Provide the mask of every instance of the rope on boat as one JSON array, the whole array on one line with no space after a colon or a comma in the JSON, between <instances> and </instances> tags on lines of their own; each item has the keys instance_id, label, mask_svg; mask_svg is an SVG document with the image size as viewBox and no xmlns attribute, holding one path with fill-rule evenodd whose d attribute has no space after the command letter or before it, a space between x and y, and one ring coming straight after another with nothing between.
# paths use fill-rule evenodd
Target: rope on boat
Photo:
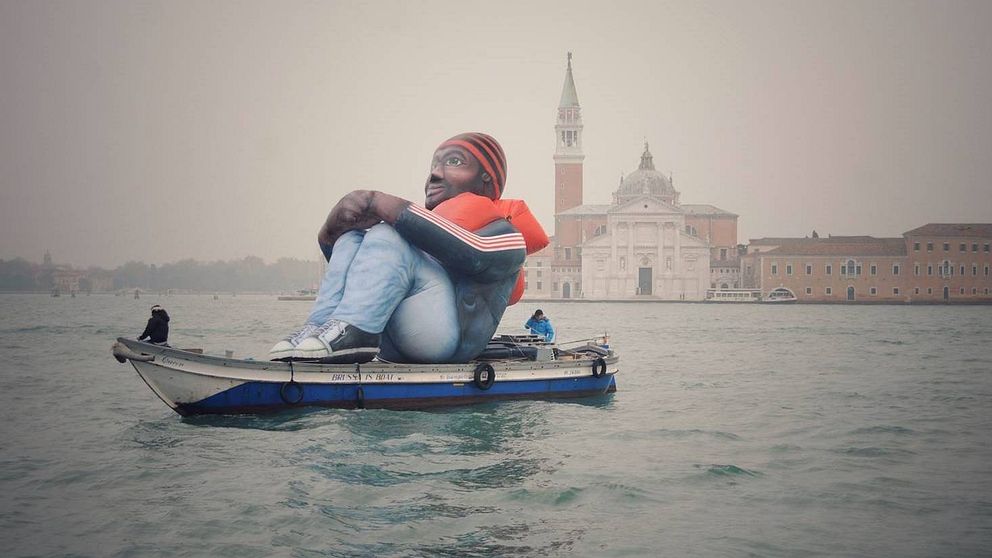
<instances>
[{"instance_id":1,"label":"rope on boat","mask_svg":"<svg viewBox=\"0 0 992 558\"><path fill-rule=\"evenodd\" d=\"M355 363L355 370L358 377L358 387L356 393L357 400L356 403L356 407L359 409L365 409L365 399L364 390L361 381L362 377L359 363Z\"/></svg>"},{"instance_id":2,"label":"rope on boat","mask_svg":"<svg viewBox=\"0 0 992 558\"><path fill-rule=\"evenodd\" d=\"M112 348L112 353L116 360L122 364L129 360L144 362L150 362L155 360L154 355L136 353L120 342L115 342Z\"/></svg>"}]
</instances>

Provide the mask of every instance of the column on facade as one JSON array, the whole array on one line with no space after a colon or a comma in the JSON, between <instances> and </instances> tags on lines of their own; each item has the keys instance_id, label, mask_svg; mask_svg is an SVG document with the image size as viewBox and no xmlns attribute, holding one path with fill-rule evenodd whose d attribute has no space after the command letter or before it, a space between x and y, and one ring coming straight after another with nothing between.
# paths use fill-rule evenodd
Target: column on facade
<instances>
[{"instance_id":1,"label":"column on facade","mask_svg":"<svg viewBox=\"0 0 992 558\"><path fill-rule=\"evenodd\" d=\"M664 242L664 223L659 221L655 223L656 229L656 262L660 263L656 266L659 270L663 268L664 256L663 252Z\"/></svg>"},{"instance_id":2,"label":"column on facade","mask_svg":"<svg viewBox=\"0 0 992 558\"><path fill-rule=\"evenodd\" d=\"M634 230L636 227L636 222L632 221L627 223L628 227L627 265L628 269L633 270L638 269L640 264L635 260L634 247ZM624 296L629 296L629 280L625 280L624 283L628 290L624 294ZM639 280L635 279L635 285L637 285ZM633 276L639 277L639 272ZM635 294L637 288L635 286Z\"/></svg>"},{"instance_id":3,"label":"column on facade","mask_svg":"<svg viewBox=\"0 0 992 558\"><path fill-rule=\"evenodd\" d=\"M619 227L617 223L608 223L610 235L610 259L606 268L608 271L605 283L606 297L610 297L613 290L614 283L618 281L623 270L620 270L618 259L618 239Z\"/></svg>"}]
</instances>

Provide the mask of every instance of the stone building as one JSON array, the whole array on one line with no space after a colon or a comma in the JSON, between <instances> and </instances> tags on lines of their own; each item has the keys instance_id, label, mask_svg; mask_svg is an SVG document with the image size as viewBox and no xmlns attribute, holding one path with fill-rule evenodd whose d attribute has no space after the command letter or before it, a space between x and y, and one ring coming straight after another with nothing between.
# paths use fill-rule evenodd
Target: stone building
<instances>
[{"instance_id":1,"label":"stone building","mask_svg":"<svg viewBox=\"0 0 992 558\"><path fill-rule=\"evenodd\" d=\"M66 293L73 294L80 291L80 280L83 276L83 273L72 269L67 266L59 266L53 271L52 278L53 289L61 293Z\"/></svg>"},{"instance_id":2,"label":"stone building","mask_svg":"<svg viewBox=\"0 0 992 558\"><path fill-rule=\"evenodd\" d=\"M906 245L906 258L903 289L907 292L907 301L972 302L992 302L992 277L989 270L992 265L992 224L942 224L932 223L909 231L903 234Z\"/></svg>"},{"instance_id":3,"label":"stone building","mask_svg":"<svg viewBox=\"0 0 992 558\"><path fill-rule=\"evenodd\" d=\"M724 285L728 288L736 288L740 280L737 246L737 216L711 205L682 204L670 178L658 171L646 142L637 170L623 177L613 194L611 204L583 204L583 123L569 55L565 78L557 115L555 165L555 226L551 244L544 250L529 257L525 267L526 279L525 296L529 298L614 300L625 299L702 300L708 288Z\"/></svg>"},{"instance_id":4,"label":"stone building","mask_svg":"<svg viewBox=\"0 0 992 558\"><path fill-rule=\"evenodd\" d=\"M742 279L745 287L759 289L764 296L777 287L786 287L802 302L877 302L900 303L943 302L992 302L991 254L992 224L928 224L907 232L900 238L877 238L869 236L831 236L824 238L775 238L753 239L741 259Z\"/></svg>"}]
</instances>

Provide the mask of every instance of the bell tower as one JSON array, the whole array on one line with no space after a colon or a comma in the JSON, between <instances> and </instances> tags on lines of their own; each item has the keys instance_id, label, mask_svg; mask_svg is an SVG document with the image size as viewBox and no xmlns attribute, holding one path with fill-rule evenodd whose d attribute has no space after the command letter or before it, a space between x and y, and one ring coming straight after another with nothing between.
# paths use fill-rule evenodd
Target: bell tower
<instances>
[{"instance_id":1,"label":"bell tower","mask_svg":"<svg viewBox=\"0 0 992 558\"><path fill-rule=\"evenodd\" d=\"M557 113L557 121L555 126L556 140L556 150L554 155L555 169L555 240L558 250L557 259L570 260L579 258L575 249L581 242L580 222L576 219L563 219L559 214L564 211L582 205L583 193L583 162L582 137L583 127L581 113L573 77L571 61L572 53L568 52L565 79Z\"/></svg>"}]
</instances>

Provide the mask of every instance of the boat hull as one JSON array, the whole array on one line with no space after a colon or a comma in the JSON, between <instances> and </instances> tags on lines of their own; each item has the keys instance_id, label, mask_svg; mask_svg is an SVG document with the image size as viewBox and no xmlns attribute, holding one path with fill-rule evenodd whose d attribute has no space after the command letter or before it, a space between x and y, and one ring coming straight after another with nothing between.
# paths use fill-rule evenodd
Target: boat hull
<instances>
[{"instance_id":1,"label":"boat hull","mask_svg":"<svg viewBox=\"0 0 992 558\"><path fill-rule=\"evenodd\" d=\"M480 386L475 378L477 363L445 365L407 365L376 363L357 365L328 365L237 360L196 354L119 338L114 355L129 360L145 383L171 408L181 415L256 413L272 412L289 408L313 406L345 409L374 408L405 410L513 399L548 399L592 396L616 391L615 374L619 372L617 355L611 354L598 361L594 358L572 360L530 361L497 361L488 363L493 369L495 380L490 387Z\"/></svg>"}]
</instances>

